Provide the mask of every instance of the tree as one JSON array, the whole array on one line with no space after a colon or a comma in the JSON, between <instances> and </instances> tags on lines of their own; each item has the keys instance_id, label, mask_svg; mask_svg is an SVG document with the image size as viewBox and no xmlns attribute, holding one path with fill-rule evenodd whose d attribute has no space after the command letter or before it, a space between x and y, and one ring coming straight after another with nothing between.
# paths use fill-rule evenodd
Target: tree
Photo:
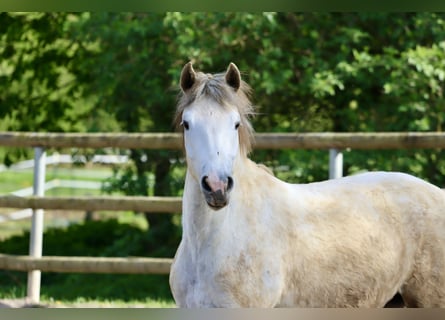
<instances>
[{"instance_id":1,"label":"tree","mask_svg":"<svg viewBox=\"0 0 445 320\"><path fill-rule=\"evenodd\" d=\"M67 37L65 32L75 15L66 13L0 13L0 116L3 122L0 126L1 130L30 131L80 131L85 130L81 120L83 116L89 112L88 104L83 100L81 86L69 71L70 66L77 51L77 44ZM15 150L5 154L3 163L10 164L27 152L23 150Z\"/></svg>"},{"instance_id":2,"label":"tree","mask_svg":"<svg viewBox=\"0 0 445 320\"><path fill-rule=\"evenodd\" d=\"M441 130L443 121L444 23L444 15L432 13L277 13L236 13L188 14L172 13L166 15L165 24L177 31L175 45L177 52L196 62L202 70L223 70L229 61L236 62L253 88L255 101L261 107L253 125L260 131L287 131L291 132L318 131L376 131ZM425 167L443 168L439 151L413 151L349 153L347 157L346 173L351 173L365 169L370 170L378 169L407 171L439 184L443 183L443 172L424 172ZM270 151L253 153L256 159L275 166L279 163L289 164L284 173L277 171L278 175L292 181L312 181L326 178L327 158L314 151ZM418 161L426 164L419 169Z\"/></svg>"}]
</instances>

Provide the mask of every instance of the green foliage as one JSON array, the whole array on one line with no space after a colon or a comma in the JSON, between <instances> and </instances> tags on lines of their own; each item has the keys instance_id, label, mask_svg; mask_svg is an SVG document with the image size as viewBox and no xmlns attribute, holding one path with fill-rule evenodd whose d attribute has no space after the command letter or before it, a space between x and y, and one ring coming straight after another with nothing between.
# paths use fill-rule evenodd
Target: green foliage
<instances>
[{"instance_id":1,"label":"green foliage","mask_svg":"<svg viewBox=\"0 0 445 320\"><path fill-rule=\"evenodd\" d=\"M0 84L2 88L0 96L0 117L5 117L16 121L11 121L9 129L15 130L62 131L80 129L77 118L89 110L77 102L80 97L79 86L69 69L76 51L77 44L65 35L70 22L71 14L61 13L0 13L0 41L1 45L0 54L1 59L0 72Z\"/></svg>"},{"instance_id":2,"label":"green foliage","mask_svg":"<svg viewBox=\"0 0 445 320\"><path fill-rule=\"evenodd\" d=\"M122 257L131 256L160 256L171 257L175 252L165 252L157 246L157 241L143 230L130 224L120 223L114 219L94 221L86 221L81 224L73 224L65 228L50 228L44 232L44 255L97 256L118 256ZM27 254L29 242L29 230L21 235L17 235L5 240L0 243L0 252L4 253L19 254Z\"/></svg>"},{"instance_id":3,"label":"green foliage","mask_svg":"<svg viewBox=\"0 0 445 320\"><path fill-rule=\"evenodd\" d=\"M253 126L259 131L281 132L328 131L441 131L444 120L443 88L445 73L444 14L437 13L169 13L54 13L0 14L3 30L1 55L4 59L0 69L0 86L4 87L0 101L1 116L6 118L7 129L20 130L152 131L170 131L179 72L186 61L193 60L198 69L209 71L224 71L229 61L235 61L254 90L254 100L260 110ZM152 193L161 195L173 190L162 181L165 176L158 167L168 167L167 161L180 157L179 153L138 150L131 153L136 175L154 174L155 183L152 190L142 186L138 189L140 194ZM308 166L302 170L313 176L321 169L301 160L299 165ZM279 161L293 161L300 152L284 151ZM18 153L8 162L22 155Z\"/></svg>"},{"instance_id":4,"label":"green foliage","mask_svg":"<svg viewBox=\"0 0 445 320\"><path fill-rule=\"evenodd\" d=\"M138 195L142 194L153 195L154 180L152 175L146 172L138 176L133 165L128 165L123 168L117 167L117 166L113 168L113 175L109 178L105 180L102 187L103 191L111 194L117 190L121 192L126 195Z\"/></svg>"},{"instance_id":5,"label":"green foliage","mask_svg":"<svg viewBox=\"0 0 445 320\"><path fill-rule=\"evenodd\" d=\"M82 86L69 70L75 60L78 44L65 33L73 21L75 14L61 13L12 13L2 12L0 16L0 118L2 119L1 130L29 131L84 131L88 129L83 125L82 118L90 112L91 106L82 94ZM30 158L29 150L17 149L10 149L6 152L0 153L4 163L8 165L24 157Z\"/></svg>"}]
</instances>

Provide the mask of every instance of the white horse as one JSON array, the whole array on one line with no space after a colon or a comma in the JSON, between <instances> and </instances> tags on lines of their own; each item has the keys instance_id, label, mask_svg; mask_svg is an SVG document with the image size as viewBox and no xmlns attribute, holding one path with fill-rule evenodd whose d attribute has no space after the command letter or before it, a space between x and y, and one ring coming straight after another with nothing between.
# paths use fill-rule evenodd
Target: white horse
<instances>
[{"instance_id":1,"label":"white horse","mask_svg":"<svg viewBox=\"0 0 445 320\"><path fill-rule=\"evenodd\" d=\"M170 275L170 284L175 301L181 307L264 307L287 306L312 307L382 307L398 292L407 306L431 307L436 306L445 307L445 192L435 186L407 174L379 172L368 173L322 182L306 184L288 184L276 178L266 169L248 159L252 132L249 118L253 110L248 98L249 87L241 78L237 67L231 63L225 73L212 75L194 71L190 62L182 70L180 83L182 90L175 121L183 127L187 169L183 199L182 240L175 256Z\"/></svg>"}]
</instances>

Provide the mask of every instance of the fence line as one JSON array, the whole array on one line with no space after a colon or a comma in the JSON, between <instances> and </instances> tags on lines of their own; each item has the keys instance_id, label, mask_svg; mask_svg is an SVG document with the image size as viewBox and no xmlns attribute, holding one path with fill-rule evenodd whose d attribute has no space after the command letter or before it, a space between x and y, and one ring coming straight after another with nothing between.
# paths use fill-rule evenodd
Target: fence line
<instances>
[{"instance_id":1,"label":"fence line","mask_svg":"<svg viewBox=\"0 0 445 320\"><path fill-rule=\"evenodd\" d=\"M5 214L0 215L0 223L9 222L9 221L18 220L29 218L32 216L32 209L25 209L17 211L11 213Z\"/></svg>"},{"instance_id":2,"label":"fence line","mask_svg":"<svg viewBox=\"0 0 445 320\"><path fill-rule=\"evenodd\" d=\"M126 196L122 197L112 196L84 196L68 197L64 196L50 197L40 197L34 196L24 197L20 197L8 195L0 195L0 207L9 208L20 208L45 209L52 210L56 209L65 210L100 211L106 210L111 211L131 211L144 212L149 211L159 213L180 213L182 204L181 197L162 197Z\"/></svg>"},{"instance_id":3,"label":"fence line","mask_svg":"<svg viewBox=\"0 0 445 320\"><path fill-rule=\"evenodd\" d=\"M323 133L259 133L255 135L256 142L254 147L260 149L330 149L334 148L339 150L348 148L360 150L395 149L412 149L445 148L445 133L439 132L400 132L360 133L339 133L325 132Z\"/></svg>"},{"instance_id":4,"label":"fence line","mask_svg":"<svg viewBox=\"0 0 445 320\"><path fill-rule=\"evenodd\" d=\"M354 133L339 133L325 132L323 133L256 133L254 145L255 149L328 149L332 148L341 149L351 148L356 149L392 149L427 148L445 148L445 133L439 132L406 132ZM73 147L82 148L103 148L146 149L182 149L182 138L180 133L49 133L27 132L0 132L0 146L17 147L69 148Z\"/></svg>"},{"instance_id":5,"label":"fence line","mask_svg":"<svg viewBox=\"0 0 445 320\"><path fill-rule=\"evenodd\" d=\"M84 180L74 180L58 179L55 179L45 182L44 189L46 191L56 188L72 188L87 189L96 190L101 188L102 184L99 182ZM33 191L33 187L29 187L21 189L9 193L12 195L20 197L24 197L32 195Z\"/></svg>"},{"instance_id":6,"label":"fence line","mask_svg":"<svg viewBox=\"0 0 445 320\"><path fill-rule=\"evenodd\" d=\"M92 181L72 180L57 179L53 179L45 183L44 188L45 191L55 188L76 188L89 189L96 190L101 188L101 183ZM31 208L27 208L25 209L5 214L0 214L0 223L7 222L12 220L16 220L23 219L31 217L33 212ZM29 196L33 194L33 187L25 188L8 193L13 196L24 197ZM33 165L30 167L34 167Z\"/></svg>"},{"instance_id":7,"label":"fence line","mask_svg":"<svg viewBox=\"0 0 445 320\"><path fill-rule=\"evenodd\" d=\"M137 149L181 149L181 136L177 133L51 133L29 132L0 132L0 146L16 147L69 148L77 147L78 148L110 148Z\"/></svg>"},{"instance_id":8,"label":"fence line","mask_svg":"<svg viewBox=\"0 0 445 320\"><path fill-rule=\"evenodd\" d=\"M74 157L68 154L60 154L56 153L46 157L46 165L65 164L69 164L81 162L84 163L88 162L88 160L85 156L81 156L75 159ZM123 163L128 162L129 158L127 155L94 155L90 161L93 163L112 164L119 164ZM9 168L2 164L0 164L0 172L8 170L20 170L34 168L34 159L29 160L25 160L14 164L12 164Z\"/></svg>"},{"instance_id":9,"label":"fence line","mask_svg":"<svg viewBox=\"0 0 445 320\"><path fill-rule=\"evenodd\" d=\"M38 258L20 255L12 255L0 254L0 269L20 271L38 270L46 272L75 273L119 273L142 274L168 274L173 259L167 258L143 258L137 257L117 258L95 257L74 257L52 256L45 256Z\"/></svg>"}]
</instances>

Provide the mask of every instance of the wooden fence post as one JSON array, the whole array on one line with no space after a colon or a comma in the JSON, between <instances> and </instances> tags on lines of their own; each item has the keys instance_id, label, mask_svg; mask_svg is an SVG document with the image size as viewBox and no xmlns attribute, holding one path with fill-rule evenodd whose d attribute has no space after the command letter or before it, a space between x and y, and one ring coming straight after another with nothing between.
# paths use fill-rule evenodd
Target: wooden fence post
<instances>
[{"instance_id":1,"label":"wooden fence post","mask_svg":"<svg viewBox=\"0 0 445 320\"><path fill-rule=\"evenodd\" d=\"M31 257L42 258L43 237L43 231L44 213L43 209L34 209L32 216L32 223L30 235L30 241L29 254ZM34 167L34 171L33 192L34 196L43 197L44 193L46 163L46 153L44 148L38 147L35 148ZM31 270L28 273L27 300L28 299L30 303L40 303L41 270Z\"/></svg>"}]
</instances>

